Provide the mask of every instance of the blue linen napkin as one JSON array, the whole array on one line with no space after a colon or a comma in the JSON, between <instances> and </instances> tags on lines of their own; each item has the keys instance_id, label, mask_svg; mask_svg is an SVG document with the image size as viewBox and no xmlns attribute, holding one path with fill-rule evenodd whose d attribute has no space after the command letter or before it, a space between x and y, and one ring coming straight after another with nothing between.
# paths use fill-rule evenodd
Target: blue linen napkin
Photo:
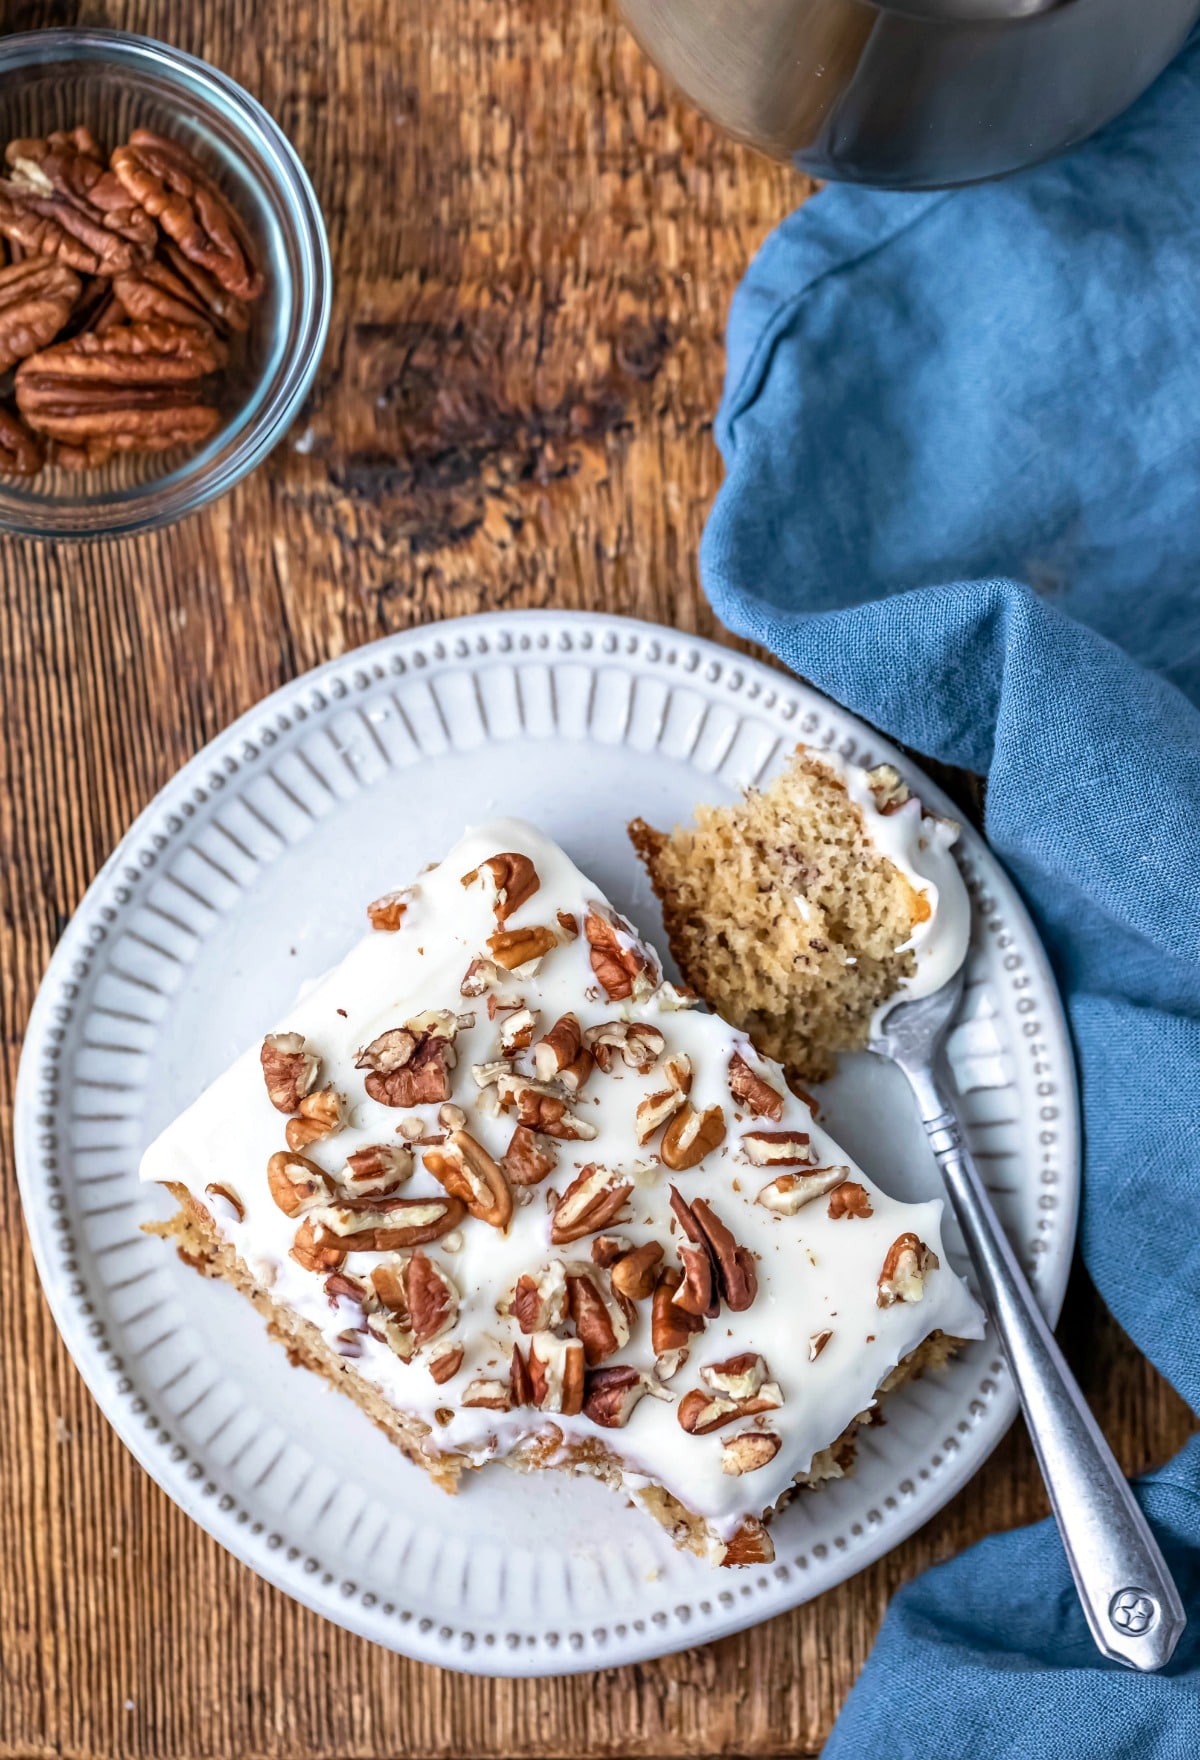
<instances>
[{"instance_id":1,"label":"blue linen napkin","mask_svg":"<svg viewBox=\"0 0 1200 1760\"><path fill-rule=\"evenodd\" d=\"M1118 1321L1196 1410L1200 1393L1200 36L1137 107L1074 155L992 186L914 196L835 188L819 194L766 241L732 304L727 385L716 431L728 470L701 544L701 577L725 623L915 750L988 774L987 835L1030 903L1063 987L1081 1070L1086 1138L1082 1246L1089 1272ZM901 1590L825 1752L829 1760L969 1755L1155 1759L1200 1755L1200 1437L1138 1487L1192 1619L1166 1672L1142 1677L1102 1660L1091 1643L1052 1523L991 1538Z\"/></svg>"}]
</instances>

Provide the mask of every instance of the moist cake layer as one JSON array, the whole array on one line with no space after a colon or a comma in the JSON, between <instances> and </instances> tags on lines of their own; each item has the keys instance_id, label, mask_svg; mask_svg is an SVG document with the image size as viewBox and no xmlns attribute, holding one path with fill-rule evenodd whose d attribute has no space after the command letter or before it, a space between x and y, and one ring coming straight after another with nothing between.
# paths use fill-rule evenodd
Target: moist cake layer
<instances>
[{"instance_id":1,"label":"moist cake layer","mask_svg":"<svg viewBox=\"0 0 1200 1760\"><path fill-rule=\"evenodd\" d=\"M559 848L523 822L502 819L467 835L440 865L371 912L377 927L291 1009L265 1047L254 1045L146 1151L141 1177L184 1188L198 1214L274 1305L300 1317L395 1409L427 1428L418 1452L441 1470L517 1455L548 1465L597 1445L620 1460L629 1492L664 1490L722 1541L769 1508L873 1402L877 1387L932 1333L980 1337L976 1304L944 1262L940 1201L904 1205L879 1190L832 1141L743 1034L662 983L656 959Z\"/></svg>"},{"instance_id":2,"label":"moist cake layer","mask_svg":"<svg viewBox=\"0 0 1200 1760\"><path fill-rule=\"evenodd\" d=\"M661 903L671 950L684 976L714 1008L749 1032L760 1049L813 1080L828 1073L834 1052L864 1046L879 1006L898 992L927 995L952 976L966 955L970 905L951 851L958 827L926 813L889 766L870 771L799 748L789 767L769 784L729 806L696 808L695 823L663 834L637 819L629 829Z\"/></svg>"}]
</instances>

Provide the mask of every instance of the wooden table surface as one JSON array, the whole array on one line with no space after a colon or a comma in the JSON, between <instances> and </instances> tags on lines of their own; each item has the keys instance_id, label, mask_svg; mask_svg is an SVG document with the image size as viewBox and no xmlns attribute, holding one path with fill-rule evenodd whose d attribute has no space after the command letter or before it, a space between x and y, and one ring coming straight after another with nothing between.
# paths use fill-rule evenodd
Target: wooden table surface
<instances>
[{"instance_id":1,"label":"wooden table surface","mask_svg":"<svg viewBox=\"0 0 1200 1760\"><path fill-rule=\"evenodd\" d=\"M236 715L301 670L388 631L494 606L574 606L630 613L720 637L698 587L695 548L720 472L710 429L722 378L722 323L731 293L758 241L807 191L793 175L727 143L664 91L603 0L61 0L5 6L5 29L83 22L150 32L203 55L242 82L283 123L311 173L328 222L338 288L332 331L317 389L293 432L255 477L206 514L145 540L84 547L5 542L0 552L0 1117L6 1140L0 1236L0 1756L302 1757L802 1754L815 1753L865 1658L891 1592L911 1574L988 1533L1043 1515L1046 1502L1019 1426L974 1481L921 1533L842 1588L755 1631L648 1665L559 1681L474 1681L391 1656L322 1622L258 1580L176 1510L109 1432L58 1340L35 1275L11 1172L11 1100L23 1024L55 939L113 843L178 766ZM1127 1470L1140 1470L1175 1451L1191 1427L1188 1410L1129 1345L1078 1275L1063 1328L1068 1351Z\"/></svg>"}]
</instances>

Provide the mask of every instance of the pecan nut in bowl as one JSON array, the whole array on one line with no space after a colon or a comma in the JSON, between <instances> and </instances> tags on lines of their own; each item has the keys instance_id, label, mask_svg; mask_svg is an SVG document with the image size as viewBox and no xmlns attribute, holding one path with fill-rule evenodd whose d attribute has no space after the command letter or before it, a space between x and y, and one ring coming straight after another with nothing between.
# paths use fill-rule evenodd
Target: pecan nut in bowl
<instances>
[{"instance_id":1,"label":"pecan nut in bowl","mask_svg":"<svg viewBox=\"0 0 1200 1760\"><path fill-rule=\"evenodd\" d=\"M41 442L16 415L0 406L0 475L32 476L37 474L44 462L44 449Z\"/></svg>"},{"instance_id":2,"label":"pecan nut in bowl","mask_svg":"<svg viewBox=\"0 0 1200 1760\"><path fill-rule=\"evenodd\" d=\"M50 343L66 322L81 293L80 277L63 264L36 258L29 258L0 269L0 373Z\"/></svg>"},{"instance_id":3,"label":"pecan nut in bowl","mask_svg":"<svg viewBox=\"0 0 1200 1760\"><path fill-rule=\"evenodd\" d=\"M256 266L242 224L219 187L185 148L146 129L135 129L127 143L114 151L111 162L114 173L134 200L161 225L186 258L202 267L228 292L241 300L253 300L263 291L263 276Z\"/></svg>"},{"instance_id":4,"label":"pecan nut in bowl","mask_svg":"<svg viewBox=\"0 0 1200 1760\"><path fill-rule=\"evenodd\" d=\"M181 326L145 323L118 326L101 334L88 333L30 356L17 371L16 390L19 411L34 430L68 447L93 451L102 446L116 452L159 452L179 444L200 442L217 428L220 417L203 381L225 362L224 346L210 334Z\"/></svg>"},{"instance_id":5,"label":"pecan nut in bowl","mask_svg":"<svg viewBox=\"0 0 1200 1760\"><path fill-rule=\"evenodd\" d=\"M157 234L152 220L103 162L100 149L86 128L44 137L11 141L4 152L9 176L0 181L0 232L29 256L53 257L79 273L112 275L152 256Z\"/></svg>"}]
</instances>

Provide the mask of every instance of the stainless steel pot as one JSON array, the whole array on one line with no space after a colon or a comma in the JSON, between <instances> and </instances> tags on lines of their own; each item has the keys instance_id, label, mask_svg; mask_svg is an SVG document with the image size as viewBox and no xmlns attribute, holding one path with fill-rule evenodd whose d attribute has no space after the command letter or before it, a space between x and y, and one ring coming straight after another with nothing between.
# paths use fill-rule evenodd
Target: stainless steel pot
<instances>
[{"instance_id":1,"label":"stainless steel pot","mask_svg":"<svg viewBox=\"0 0 1200 1760\"><path fill-rule=\"evenodd\" d=\"M1074 146L1133 102L1172 58L1200 13L1200 0L618 0L632 31L666 76L728 132L819 177L901 188L938 187L997 176Z\"/></svg>"}]
</instances>

